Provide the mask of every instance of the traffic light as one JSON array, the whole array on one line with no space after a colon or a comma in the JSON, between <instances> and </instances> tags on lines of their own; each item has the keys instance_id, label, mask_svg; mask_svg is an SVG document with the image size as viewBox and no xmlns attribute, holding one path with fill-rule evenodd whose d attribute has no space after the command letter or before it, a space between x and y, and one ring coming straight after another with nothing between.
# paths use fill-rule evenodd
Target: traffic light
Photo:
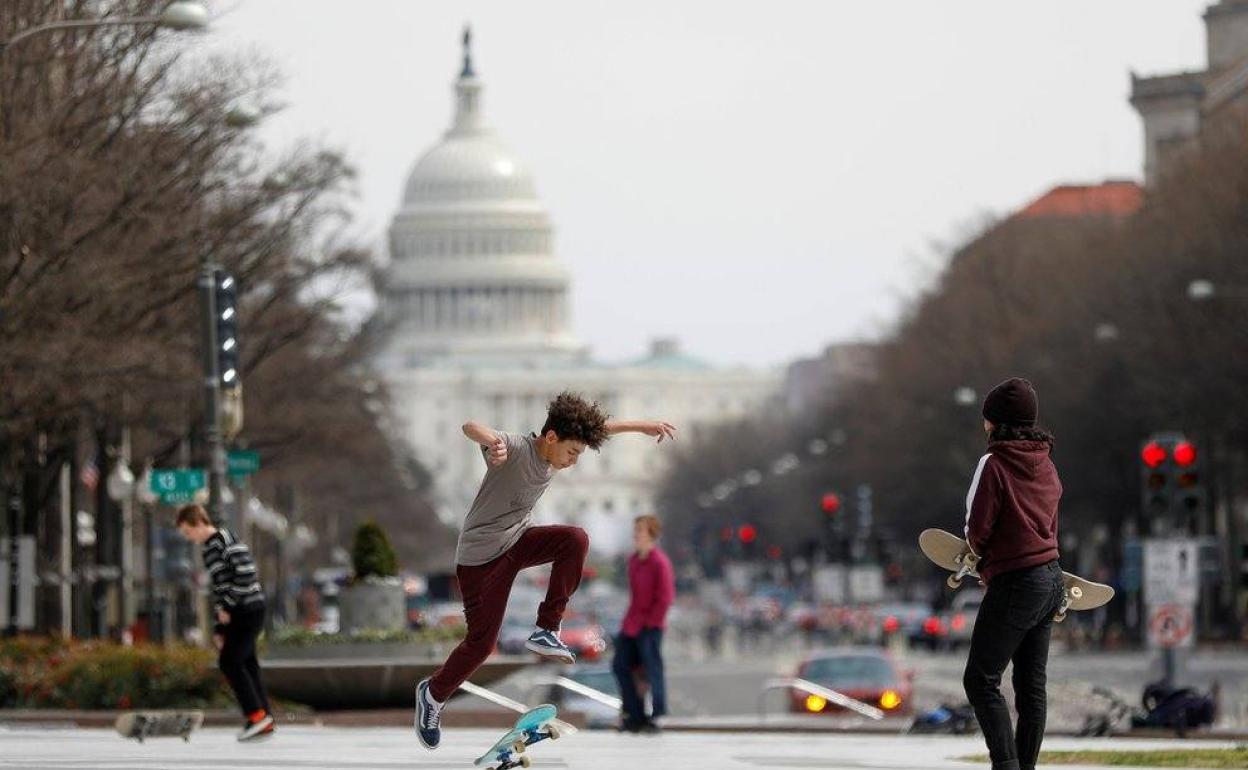
<instances>
[{"instance_id":1,"label":"traffic light","mask_svg":"<svg viewBox=\"0 0 1248 770\"><path fill-rule=\"evenodd\" d=\"M742 524L738 530L738 538L743 545L748 545L754 543L757 537L757 530L752 524Z\"/></svg>"},{"instance_id":2,"label":"traffic light","mask_svg":"<svg viewBox=\"0 0 1248 770\"><path fill-rule=\"evenodd\" d=\"M1170 512L1170 491L1165 467L1169 460L1170 453L1160 440L1150 440L1142 447L1140 455L1143 464L1142 473L1142 502L1145 515L1154 518L1166 517Z\"/></svg>"},{"instance_id":3,"label":"traffic light","mask_svg":"<svg viewBox=\"0 0 1248 770\"><path fill-rule=\"evenodd\" d=\"M841 502L839 496L831 491L822 495L821 502L821 510L830 517L834 517L839 511L841 507Z\"/></svg>"},{"instance_id":4,"label":"traffic light","mask_svg":"<svg viewBox=\"0 0 1248 770\"><path fill-rule=\"evenodd\" d=\"M215 287L215 308L217 332L217 370L222 390L227 392L241 387L241 371L238 334L238 288L236 279L223 269L218 269L213 272Z\"/></svg>"},{"instance_id":5,"label":"traffic light","mask_svg":"<svg viewBox=\"0 0 1248 770\"><path fill-rule=\"evenodd\" d=\"M1176 432L1156 433L1141 447L1143 505L1145 514L1153 519L1168 519L1171 524L1186 528L1204 511L1206 497L1199 451L1195 444Z\"/></svg>"},{"instance_id":6,"label":"traffic light","mask_svg":"<svg viewBox=\"0 0 1248 770\"><path fill-rule=\"evenodd\" d=\"M1204 509L1205 491L1201 475L1200 456L1194 444L1185 440L1177 442L1172 452L1172 458L1175 469L1174 473L1176 505L1180 514L1187 520L1199 516Z\"/></svg>"}]
</instances>

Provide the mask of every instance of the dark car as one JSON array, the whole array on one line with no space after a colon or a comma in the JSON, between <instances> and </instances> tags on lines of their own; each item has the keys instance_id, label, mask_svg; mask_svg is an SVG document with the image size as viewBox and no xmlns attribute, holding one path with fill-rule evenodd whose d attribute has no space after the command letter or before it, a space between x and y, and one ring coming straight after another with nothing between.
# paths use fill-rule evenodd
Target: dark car
<instances>
[{"instance_id":1,"label":"dark car","mask_svg":"<svg viewBox=\"0 0 1248 770\"><path fill-rule=\"evenodd\" d=\"M901 670L889 654L874 648L844 648L810 655L799 667L796 676L880 709L888 715L903 715L912 713L912 674ZM791 692L791 711L799 713L846 713L844 708L816 694L793 688Z\"/></svg>"}]
</instances>

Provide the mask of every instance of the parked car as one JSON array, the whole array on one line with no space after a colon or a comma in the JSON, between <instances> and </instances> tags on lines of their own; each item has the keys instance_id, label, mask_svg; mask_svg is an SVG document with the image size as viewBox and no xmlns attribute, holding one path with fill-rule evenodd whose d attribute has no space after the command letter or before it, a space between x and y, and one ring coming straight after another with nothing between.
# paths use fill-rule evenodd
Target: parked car
<instances>
[{"instance_id":1,"label":"parked car","mask_svg":"<svg viewBox=\"0 0 1248 770\"><path fill-rule=\"evenodd\" d=\"M966 646L970 644L971 637L978 611L984 597L984 590L977 587L965 587L954 595L950 609L943 614L942 620L946 630L946 647Z\"/></svg>"},{"instance_id":2,"label":"parked car","mask_svg":"<svg viewBox=\"0 0 1248 770\"><path fill-rule=\"evenodd\" d=\"M876 608L875 616L879 630L879 637L885 642L897 637L904 638L912 644L924 642L924 621L932 615L930 605L918 602L885 605Z\"/></svg>"},{"instance_id":3,"label":"parked car","mask_svg":"<svg viewBox=\"0 0 1248 770\"><path fill-rule=\"evenodd\" d=\"M812 654L799 665L796 676L883 710L889 715L907 715L912 713L913 673L901 669L887 652L872 647L848 647ZM820 696L793 687L790 699L791 711L799 713L846 713L844 708Z\"/></svg>"}]
</instances>

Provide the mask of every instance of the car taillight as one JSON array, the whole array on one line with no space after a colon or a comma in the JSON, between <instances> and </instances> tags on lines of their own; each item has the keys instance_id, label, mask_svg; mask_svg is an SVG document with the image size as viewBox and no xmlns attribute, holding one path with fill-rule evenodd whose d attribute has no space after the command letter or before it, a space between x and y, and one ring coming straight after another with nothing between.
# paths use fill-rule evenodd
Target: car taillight
<instances>
[{"instance_id":1,"label":"car taillight","mask_svg":"<svg viewBox=\"0 0 1248 770\"><path fill-rule=\"evenodd\" d=\"M966 625L966 617L960 613L954 616L951 620L951 628L955 631L960 631L964 629Z\"/></svg>"},{"instance_id":2,"label":"car taillight","mask_svg":"<svg viewBox=\"0 0 1248 770\"><path fill-rule=\"evenodd\" d=\"M883 623L883 629L885 633L894 633L900 628L900 621L894 616L888 616Z\"/></svg>"},{"instance_id":3,"label":"car taillight","mask_svg":"<svg viewBox=\"0 0 1248 770\"><path fill-rule=\"evenodd\" d=\"M924 623L923 629L926 634L930 636L939 636L945 633L944 623L937 617L933 616L928 618Z\"/></svg>"},{"instance_id":4,"label":"car taillight","mask_svg":"<svg viewBox=\"0 0 1248 770\"><path fill-rule=\"evenodd\" d=\"M880 696L879 703L881 708L887 710L892 710L898 708L902 702L901 696L896 692L892 690L887 690Z\"/></svg>"},{"instance_id":5,"label":"car taillight","mask_svg":"<svg viewBox=\"0 0 1248 770\"><path fill-rule=\"evenodd\" d=\"M820 696L811 694L806 697L804 704L807 710L812 713L818 713L825 709L828 703L826 699Z\"/></svg>"}]
</instances>

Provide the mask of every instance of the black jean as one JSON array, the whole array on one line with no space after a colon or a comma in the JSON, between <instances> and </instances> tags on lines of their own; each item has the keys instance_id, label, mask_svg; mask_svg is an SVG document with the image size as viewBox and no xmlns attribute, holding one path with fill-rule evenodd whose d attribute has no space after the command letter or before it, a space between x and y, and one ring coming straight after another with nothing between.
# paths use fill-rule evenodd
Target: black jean
<instances>
[{"instance_id":1,"label":"black jean","mask_svg":"<svg viewBox=\"0 0 1248 770\"><path fill-rule=\"evenodd\" d=\"M219 654L218 663L232 689L245 716L261 709L271 712L267 695L262 683L258 661L256 657L256 641L264 626L265 608L261 606L251 609L238 608L230 612L230 621L223 629L224 642Z\"/></svg>"},{"instance_id":2,"label":"black jean","mask_svg":"<svg viewBox=\"0 0 1248 770\"><path fill-rule=\"evenodd\" d=\"M992 578L976 618L964 680L966 694L974 710L987 744L994 770L1030 770L1034 768L1044 734L1047 707L1046 672L1052 620L1063 596L1062 573L1059 563L1055 560L1046 564L1002 574ZM1002 673L1012 660L1018 730L1013 728L1007 705L999 690Z\"/></svg>"},{"instance_id":3,"label":"black jean","mask_svg":"<svg viewBox=\"0 0 1248 770\"><path fill-rule=\"evenodd\" d=\"M626 724L639 725L646 721L644 706L633 675L634 669L640 666L644 670L651 694L652 718L663 716L667 714L664 667L661 651L663 631L656 628L642 629L638 636L632 637L621 634L617 637L612 669L619 687Z\"/></svg>"}]
</instances>

